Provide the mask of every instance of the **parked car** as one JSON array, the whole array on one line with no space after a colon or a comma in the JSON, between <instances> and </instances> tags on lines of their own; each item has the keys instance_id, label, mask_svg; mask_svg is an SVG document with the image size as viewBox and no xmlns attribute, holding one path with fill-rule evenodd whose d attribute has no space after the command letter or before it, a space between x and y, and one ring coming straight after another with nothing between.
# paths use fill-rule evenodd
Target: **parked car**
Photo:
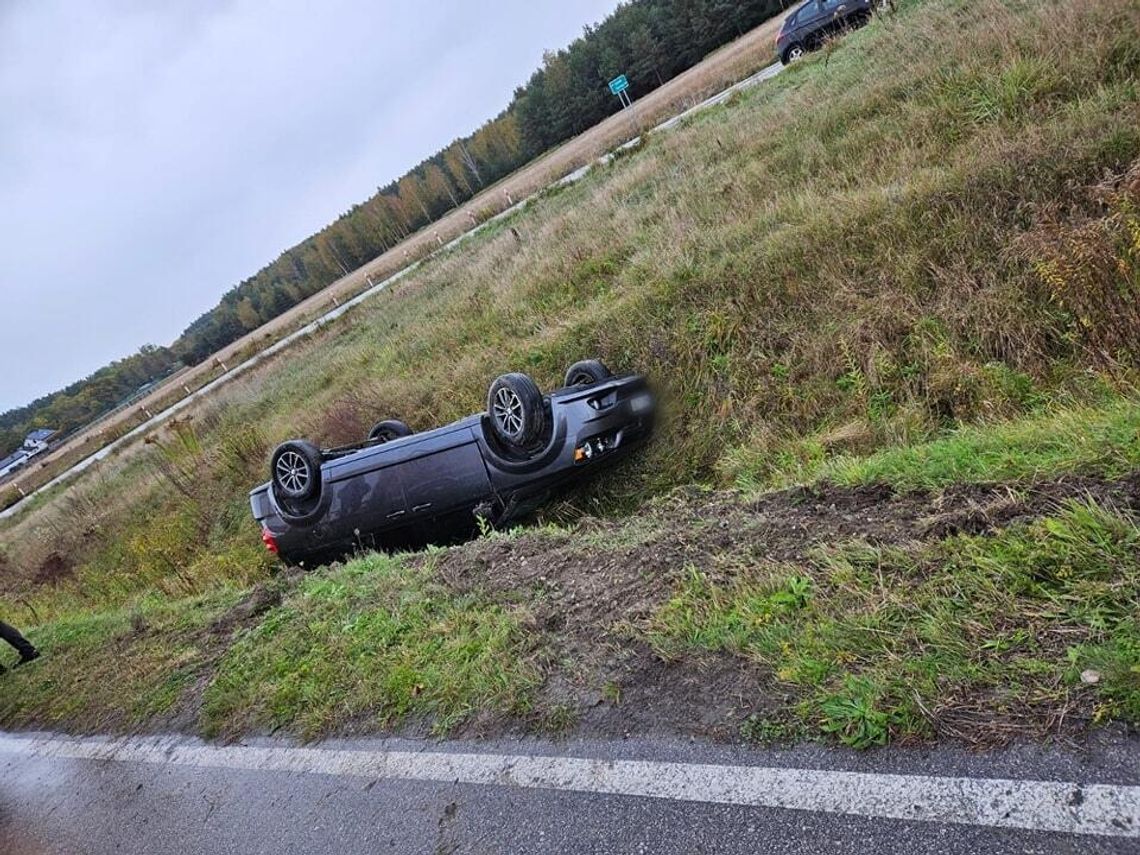
<instances>
[{"instance_id":1,"label":"parked car","mask_svg":"<svg viewBox=\"0 0 1140 855\"><path fill-rule=\"evenodd\" d=\"M531 378L517 372L498 377L489 387L486 411L417 435L399 420L380 421L363 443L324 450L305 440L290 440L277 447L270 460L270 481L252 490L249 502L267 548L293 563L315 562L361 549L383 549L450 541L472 535L481 525L502 525L534 510L563 484L590 475L645 441L651 433L656 404L643 375L615 376L598 360L583 360L567 369L564 387L544 396Z\"/></svg>"},{"instance_id":2,"label":"parked car","mask_svg":"<svg viewBox=\"0 0 1140 855\"><path fill-rule=\"evenodd\" d=\"M782 63L786 65L802 57L805 53L821 46L825 39L845 30L862 26L870 21L876 0L807 0L785 18L777 39L777 53Z\"/></svg>"}]
</instances>

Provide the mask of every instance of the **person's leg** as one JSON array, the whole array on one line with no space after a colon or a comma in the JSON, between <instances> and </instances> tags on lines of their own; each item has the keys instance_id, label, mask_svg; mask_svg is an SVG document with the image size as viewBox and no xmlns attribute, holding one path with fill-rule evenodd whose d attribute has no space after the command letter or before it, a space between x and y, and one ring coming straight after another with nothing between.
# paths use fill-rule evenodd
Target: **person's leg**
<instances>
[{"instance_id":1,"label":"person's leg","mask_svg":"<svg viewBox=\"0 0 1140 855\"><path fill-rule=\"evenodd\" d=\"M20 656L21 662L29 661L37 657L39 654L35 647L17 630L7 623L0 621L0 638L16 649Z\"/></svg>"}]
</instances>

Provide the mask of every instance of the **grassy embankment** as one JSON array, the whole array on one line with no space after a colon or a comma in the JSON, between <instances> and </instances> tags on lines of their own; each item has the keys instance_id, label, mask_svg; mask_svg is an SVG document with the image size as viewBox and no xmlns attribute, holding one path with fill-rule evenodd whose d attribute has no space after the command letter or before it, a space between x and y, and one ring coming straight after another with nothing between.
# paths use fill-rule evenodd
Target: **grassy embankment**
<instances>
[{"instance_id":1,"label":"grassy embankment","mask_svg":"<svg viewBox=\"0 0 1140 855\"><path fill-rule=\"evenodd\" d=\"M1125 0L1071 4L931 1L856 34L756 90L648 144L574 187L549 196L226 390L190 420L1 528L4 613L27 624L50 656L13 676L0 704L0 722L83 727L170 723L218 732L278 724L310 733L425 715L445 727L476 713L527 716L548 727L570 722L581 711L543 692L562 665L559 630L537 620L552 596L542 588L456 588L437 567L451 552L416 559L371 557L306 577L265 581L271 569L247 520L244 492L260 475L271 442L295 434L336 442L359 438L376 417L399 415L420 429L477 409L488 377L521 366L550 386L566 364L585 354L650 372L662 383L675 417L646 455L551 517L628 509L642 498L694 480L757 489L817 479L938 489L970 481L1027 481L1076 472L1114 478L1138 468L1136 372L1140 122L1136 9ZM854 743L960 731L964 708L995 716L1015 704L1038 705L1045 720L1069 703L1088 719L1136 718L1135 510L1075 496L1076 503L981 533L873 546L844 539L785 562L713 546L646 583L649 608L594 628L601 646L647 646L668 657L728 656L748 662L789 700L752 718L754 733L834 732ZM633 524L587 544L601 565L665 535ZM621 680L608 675L598 691L620 704ZM1101 678L1085 690L1076 675L1092 668ZM524 538L565 538L556 529Z\"/></svg>"},{"instance_id":2,"label":"grassy embankment","mask_svg":"<svg viewBox=\"0 0 1140 855\"><path fill-rule=\"evenodd\" d=\"M405 268L409 260L423 258L438 249L437 236L446 242L468 231L473 220L482 224L506 208L508 199L523 199L627 141L632 127L627 115L619 113L489 186L468 201L366 265L344 277L218 354L229 365L239 364L310 321L368 289L370 281L383 280ZM637 101L637 127L649 128L754 73L774 59L774 41L783 17L779 15L705 58L698 64ZM162 387L138 403L131 416L117 423L101 425L100 435L84 439L52 456L52 461L19 479L20 486L26 493L51 480L100 445L104 445L129 431L142 416L142 405L153 412L161 411L182 397L181 384L197 390L215 378L221 370L212 360L182 374L174 388ZM0 509L15 503L21 495L11 481L0 492Z\"/></svg>"},{"instance_id":3,"label":"grassy embankment","mask_svg":"<svg viewBox=\"0 0 1140 855\"><path fill-rule=\"evenodd\" d=\"M1076 731L1092 723L1140 720L1140 619L1135 602L1140 579L1140 491L1135 478L1122 503L1081 493L1035 512L1017 508L1015 521L967 534L878 540L884 530L866 516L869 537L828 535L825 512L820 543L795 526L805 548L787 558L768 512L751 517L744 497L707 511L700 496L652 503L637 518L594 531L593 524L518 530L462 547L409 556L370 556L305 575L286 574L247 591L228 589L177 600L151 596L122 609L50 621L33 635L52 655L11 675L0 709L3 723L87 729L186 728L217 735L283 727L306 736L398 726L410 717L440 733L472 719L480 731L519 721L538 730L564 731L599 699L619 710L644 679L633 654L614 656L606 649L647 647L668 661L701 663L711 653L739 660L753 694L714 728L765 739L833 736L855 746L947 736L982 742ZM1106 476L1140 468L1140 401L1108 406L1025 419L843 463L846 480L903 487L946 479L946 458L977 460L1002 436L1007 485L979 512L984 516L1021 502L1058 432L1069 426L1097 439L1049 460L1051 476ZM637 590L634 605L611 606L608 575L602 575L593 607L560 590L554 567L564 562L582 576L622 563ZM584 704L547 690L548 683L574 683ZM981 468L953 478L955 490L992 474ZM494 558L537 569L519 576L501 571ZM588 614L567 626L557 617L581 606ZM775 504L795 508L805 497L777 494ZM725 519L740 538L725 543L720 534ZM933 493L924 511L936 519L941 503ZM701 730L694 722L678 721L678 731ZM663 553L673 565L653 567Z\"/></svg>"}]
</instances>

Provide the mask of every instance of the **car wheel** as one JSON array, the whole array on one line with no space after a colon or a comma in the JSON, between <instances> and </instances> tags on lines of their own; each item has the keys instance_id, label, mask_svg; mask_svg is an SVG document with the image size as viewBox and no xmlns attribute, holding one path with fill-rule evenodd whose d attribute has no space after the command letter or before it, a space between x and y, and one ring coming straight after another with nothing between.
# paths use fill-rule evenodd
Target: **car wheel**
<instances>
[{"instance_id":1,"label":"car wheel","mask_svg":"<svg viewBox=\"0 0 1140 855\"><path fill-rule=\"evenodd\" d=\"M368 435L368 440L379 443L386 443L403 437L410 436L413 432L408 425L400 420L390 419L381 421L374 425Z\"/></svg>"},{"instance_id":2,"label":"car wheel","mask_svg":"<svg viewBox=\"0 0 1140 855\"><path fill-rule=\"evenodd\" d=\"M607 379L612 376L612 372L601 362L595 359L587 359L575 363L568 368L565 375L564 386L569 387L588 385Z\"/></svg>"},{"instance_id":3,"label":"car wheel","mask_svg":"<svg viewBox=\"0 0 1140 855\"><path fill-rule=\"evenodd\" d=\"M279 496L295 501L301 501L313 497L320 489L321 450L311 443L301 440L292 440L281 444L275 450L271 458L271 477L273 489Z\"/></svg>"},{"instance_id":4,"label":"car wheel","mask_svg":"<svg viewBox=\"0 0 1140 855\"><path fill-rule=\"evenodd\" d=\"M794 44L785 50L782 60L783 65L788 65L802 58L805 53L804 47L799 44Z\"/></svg>"},{"instance_id":5,"label":"car wheel","mask_svg":"<svg viewBox=\"0 0 1140 855\"><path fill-rule=\"evenodd\" d=\"M497 437L508 444L519 448L530 446L541 434L544 427L545 415L542 394L533 380L527 375L520 373L510 373L498 377L491 385L488 392L487 412Z\"/></svg>"}]
</instances>

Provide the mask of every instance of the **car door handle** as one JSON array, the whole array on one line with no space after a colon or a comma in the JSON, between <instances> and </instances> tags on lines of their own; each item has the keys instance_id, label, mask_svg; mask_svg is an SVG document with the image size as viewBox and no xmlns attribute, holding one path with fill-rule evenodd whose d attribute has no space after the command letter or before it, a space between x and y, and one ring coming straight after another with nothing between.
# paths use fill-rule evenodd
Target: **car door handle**
<instances>
[{"instance_id":1,"label":"car door handle","mask_svg":"<svg viewBox=\"0 0 1140 855\"><path fill-rule=\"evenodd\" d=\"M399 510L388 514L386 518L391 519L397 518L404 515L407 512L404 510Z\"/></svg>"},{"instance_id":2,"label":"car door handle","mask_svg":"<svg viewBox=\"0 0 1140 855\"><path fill-rule=\"evenodd\" d=\"M431 507L432 503L429 502L413 506L412 511L417 512L424 510Z\"/></svg>"}]
</instances>

